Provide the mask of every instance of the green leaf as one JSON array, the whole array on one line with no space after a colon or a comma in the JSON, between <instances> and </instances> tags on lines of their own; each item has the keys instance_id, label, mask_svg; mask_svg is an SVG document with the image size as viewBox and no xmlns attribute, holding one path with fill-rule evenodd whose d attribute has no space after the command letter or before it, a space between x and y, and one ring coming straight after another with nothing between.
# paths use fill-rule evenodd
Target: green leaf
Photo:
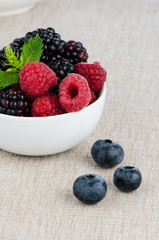
<instances>
[{"instance_id":1,"label":"green leaf","mask_svg":"<svg viewBox=\"0 0 159 240\"><path fill-rule=\"evenodd\" d=\"M2 89L11 85L18 83L19 79L19 74L14 72L0 71L0 89Z\"/></svg>"},{"instance_id":2,"label":"green leaf","mask_svg":"<svg viewBox=\"0 0 159 240\"><path fill-rule=\"evenodd\" d=\"M14 68L16 69L14 70L18 72L19 66L21 63L19 57L19 52L16 57L15 53L10 46L11 45L7 45L5 48L6 58L8 63L6 64L13 67Z\"/></svg>"},{"instance_id":3,"label":"green leaf","mask_svg":"<svg viewBox=\"0 0 159 240\"><path fill-rule=\"evenodd\" d=\"M14 73L18 73L16 68L11 68L11 67L7 69L6 72Z\"/></svg>"},{"instance_id":4,"label":"green leaf","mask_svg":"<svg viewBox=\"0 0 159 240\"><path fill-rule=\"evenodd\" d=\"M21 56L20 58L23 63L23 65L24 65L29 62L40 61L41 55L42 57L43 49L43 42L40 36L37 34L34 38L30 38L28 42L26 43L24 43L22 50Z\"/></svg>"}]
</instances>

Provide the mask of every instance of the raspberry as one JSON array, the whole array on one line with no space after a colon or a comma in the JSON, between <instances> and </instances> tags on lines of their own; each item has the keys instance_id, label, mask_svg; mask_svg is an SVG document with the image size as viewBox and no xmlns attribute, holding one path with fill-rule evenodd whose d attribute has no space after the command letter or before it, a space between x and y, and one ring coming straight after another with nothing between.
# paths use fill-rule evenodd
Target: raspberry
<instances>
[{"instance_id":1,"label":"raspberry","mask_svg":"<svg viewBox=\"0 0 159 240\"><path fill-rule=\"evenodd\" d=\"M91 91L91 98L89 104L89 105L96 101L96 96L91 89L90 93Z\"/></svg>"},{"instance_id":2,"label":"raspberry","mask_svg":"<svg viewBox=\"0 0 159 240\"><path fill-rule=\"evenodd\" d=\"M32 106L31 113L32 117L39 117L50 116L57 115L65 113L64 108L63 110L59 102L58 97L56 94L52 93L46 93L46 94L42 96L37 98L33 101Z\"/></svg>"},{"instance_id":3,"label":"raspberry","mask_svg":"<svg viewBox=\"0 0 159 240\"><path fill-rule=\"evenodd\" d=\"M26 95L28 98L33 99L35 98L43 95L49 91L49 89L57 84L57 79L56 75L48 66L41 62L29 62L23 67L20 73L20 85L22 90Z\"/></svg>"},{"instance_id":4,"label":"raspberry","mask_svg":"<svg viewBox=\"0 0 159 240\"><path fill-rule=\"evenodd\" d=\"M86 79L78 74L72 74L74 73L70 74L64 79L62 81L59 86L59 101L62 107L68 112L75 112L80 110L87 106L89 104L91 97L91 95L88 83Z\"/></svg>"},{"instance_id":5,"label":"raspberry","mask_svg":"<svg viewBox=\"0 0 159 240\"><path fill-rule=\"evenodd\" d=\"M95 62L92 64L85 63L81 62L83 63L79 63L75 65L74 64L75 73L82 75L83 77L87 79L89 85L92 91L96 93L97 92L103 87L104 83L106 80L107 73L104 68L101 67L99 62Z\"/></svg>"}]
</instances>

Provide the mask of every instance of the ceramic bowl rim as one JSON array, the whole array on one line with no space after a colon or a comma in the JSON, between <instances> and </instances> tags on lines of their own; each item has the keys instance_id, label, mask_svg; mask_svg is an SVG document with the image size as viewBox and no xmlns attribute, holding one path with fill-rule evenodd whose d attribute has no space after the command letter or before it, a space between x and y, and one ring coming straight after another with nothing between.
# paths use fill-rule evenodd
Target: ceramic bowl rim
<instances>
[{"instance_id":1,"label":"ceramic bowl rim","mask_svg":"<svg viewBox=\"0 0 159 240\"><path fill-rule=\"evenodd\" d=\"M49 120L47 121L60 118L61 119L65 117L72 116L70 115L74 116L88 110L92 108L96 105L97 105L100 100L101 102L102 95L103 97L106 93L106 84L105 82L100 92L98 99L93 103L89 105L81 110L77 112L69 112L62 114L53 116L39 117L25 117L13 116L0 113L0 119L4 118L9 119L13 119L19 121L28 121L26 122L33 121L37 121L38 118L38 121Z\"/></svg>"}]
</instances>

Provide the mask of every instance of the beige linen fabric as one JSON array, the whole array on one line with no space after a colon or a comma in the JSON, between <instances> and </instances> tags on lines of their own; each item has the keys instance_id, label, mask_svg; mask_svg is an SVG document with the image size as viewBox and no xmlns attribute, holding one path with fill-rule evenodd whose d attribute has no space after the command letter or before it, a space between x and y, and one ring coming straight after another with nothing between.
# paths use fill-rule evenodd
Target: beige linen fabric
<instances>
[{"instance_id":1,"label":"beige linen fabric","mask_svg":"<svg viewBox=\"0 0 159 240\"><path fill-rule=\"evenodd\" d=\"M40 157L29 157L16 155L0 150L0 240L128 240L159 240L159 210L158 206L159 200L159 150L158 146L159 136L159 0L113 0L83 0L79 1L69 0L42 1L30 12L20 15L0 18L0 48L9 43L15 38L22 36L28 31L41 27L51 26L67 40L74 39L83 42L89 53L89 62L98 61L108 71L107 86L107 94L104 111L101 119L95 130L84 142L72 149L56 155ZM100 138L110 138L120 143L125 151L124 161L119 165L134 165L141 170L143 177L142 185L137 191L129 194L122 193L115 188L112 179L115 168L108 170L99 167L91 158L90 149L93 143ZM103 176L108 185L108 191L104 200L93 206L87 206L80 203L72 194L72 186L75 178L84 173L95 173Z\"/></svg>"}]
</instances>

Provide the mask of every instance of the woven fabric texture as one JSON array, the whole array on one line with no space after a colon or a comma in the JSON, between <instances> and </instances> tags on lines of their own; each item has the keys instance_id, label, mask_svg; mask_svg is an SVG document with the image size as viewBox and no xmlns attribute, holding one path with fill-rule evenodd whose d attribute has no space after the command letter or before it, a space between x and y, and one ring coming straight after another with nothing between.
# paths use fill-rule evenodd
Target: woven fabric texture
<instances>
[{"instance_id":1,"label":"woven fabric texture","mask_svg":"<svg viewBox=\"0 0 159 240\"><path fill-rule=\"evenodd\" d=\"M0 18L0 27L1 31L0 44L1 48L17 37L21 37L27 32L40 27L53 27L66 40L74 39L82 42L89 52L89 62L98 61L108 71L107 84L107 95L103 114L96 128L86 140L77 146L65 152L50 156L30 157L13 154L0 149L0 240L128 240L159 240L159 210L158 206L159 200L159 149L158 145L159 137L159 0L113 0L59 0L41 1L35 8L28 12L20 15ZM101 168L92 160L90 150L93 143L98 139L108 138L120 143L125 151L124 161L119 165L129 165L138 167L142 173L143 179L142 184L138 190L128 194L118 191L113 184L113 174L116 167L109 170ZM106 180L108 187L106 198L96 205L88 206L81 203L73 196L72 189L73 182L78 176L87 173L95 173L102 176Z\"/></svg>"}]
</instances>

